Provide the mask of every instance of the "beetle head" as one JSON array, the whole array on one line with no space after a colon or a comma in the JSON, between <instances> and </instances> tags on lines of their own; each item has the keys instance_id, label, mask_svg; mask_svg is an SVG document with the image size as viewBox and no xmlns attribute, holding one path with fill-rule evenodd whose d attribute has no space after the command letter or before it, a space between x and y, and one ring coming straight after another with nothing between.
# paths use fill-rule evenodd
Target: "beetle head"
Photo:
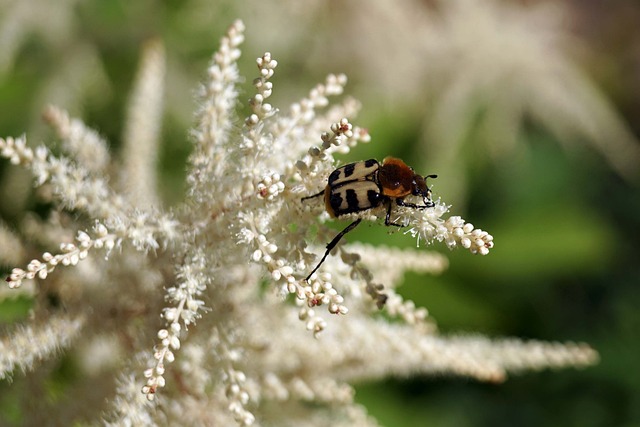
<instances>
[{"instance_id":1,"label":"beetle head","mask_svg":"<svg viewBox=\"0 0 640 427\"><path fill-rule=\"evenodd\" d=\"M431 192L427 185L427 178L433 178L431 179L437 178L437 175L428 175L424 177L416 174L414 177L412 194L417 196L421 196L426 206L431 207L435 206L432 200L431 202Z\"/></svg>"}]
</instances>

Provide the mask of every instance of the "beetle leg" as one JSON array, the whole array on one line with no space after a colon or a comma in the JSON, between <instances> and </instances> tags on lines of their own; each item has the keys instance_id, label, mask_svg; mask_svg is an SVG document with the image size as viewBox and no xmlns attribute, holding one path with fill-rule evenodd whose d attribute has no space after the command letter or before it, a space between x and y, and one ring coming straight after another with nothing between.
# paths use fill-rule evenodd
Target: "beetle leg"
<instances>
[{"instance_id":1,"label":"beetle leg","mask_svg":"<svg viewBox=\"0 0 640 427\"><path fill-rule=\"evenodd\" d=\"M396 199L396 203L400 206L408 207L410 208L417 209L421 209L430 208L435 206L435 203L432 201L425 201L425 205L418 205L411 203L404 202L402 199Z\"/></svg>"},{"instance_id":2,"label":"beetle leg","mask_svg":"<svg viewBox=\"0 0 640 427\"><path fill-rule=\"evenodd\" d=\"M310 196L308 196L301 198L301 202L307 200L307 199L311 199L325 194L325 189L323 189L323 190L317 193Z\"/></svg>"},{"instance_id":3,"label":"beetle leg","mask_svg":"<svg viewBox=\"0 0 640 427\"><path fill-rule=\"evenodd\" d=\"M306 278L305 281L309 282L310 277L315 273L325 260L333 248L334 248L344 235L353 230L362 220L361 217L350 224L338 234L334 238L326 247L326 251L321 260Z\"/></svg>"},{"instance_id":4,"label":"beetle leg","mask_svg":"<svg viewBox=\"0 0 640 427\"><path fill-rule=\"evenodd\" d=\"M386 204L387 206L387 211L385 219L385 225L388 226L393 225L391 226L404 227L406 226L403 224L396 223L391 221L390 218L392 208L392 204L390 200L387 200ZM400 204L400 199L395 199L399 202L397 203Z\"/></svg>"}]
</instances>

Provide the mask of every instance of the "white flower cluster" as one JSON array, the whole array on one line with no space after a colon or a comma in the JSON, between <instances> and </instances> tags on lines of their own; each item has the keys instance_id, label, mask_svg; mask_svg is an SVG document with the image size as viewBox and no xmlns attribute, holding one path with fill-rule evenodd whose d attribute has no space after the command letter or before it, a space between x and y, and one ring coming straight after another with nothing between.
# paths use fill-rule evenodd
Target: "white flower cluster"
<instances>
[{"instance_id":1,"label":"white flower cluster","mask_svg":"<svg viewBox=\"0 0 640 427\"><path fill-rule=\"evenodd\" d=\"M253 110L253 114L248 117L245 122L248 126L254 126L264 119L274 115L276 112L270 104L264 101L271 96L272 92L273 84L268 81L274 74L274 71L277 66L277 61L271 58L271 54L267 52L262 57L257 59L257 64L260 72L260 76L254 80L254 86L258 92L249 100L249 104Z\"/></svg>"},{"instance_id":2,"label":"white flower cluster","mask_svg":"<svg viewBox=\"0 0 640 427\"><path fill-rule=\"evenodd\" d=\"M90 171L101 172L108 166L109 158L109 154L107 148L107 142L94 130L86 127L81 120L72 118L68 115L66 111L54 106L48 106L44 113L44 119L55 129L57 134L61 138L66 152L74 152L79 163Z\"/></svg>"},{"instance_id":3,"label":"white flower cluster","mask_svg":"<svg viewBox=\"0 0 640 427\"><path fill-rule=\"evenodd\" d=\"M284 191L285 185L281 180L281 176L277 173L273 172L265 175L256 186L257 192L259 198L265 198L268 200L272 200Z\"/></svg>"},{"instance_id":4,"label":"white flower cluster","mask_svg":"<svg viewBox=\"0 0 640 427\"><path fill-rule=\"evenodd\" d=\"M42 280L47 278L48 274L54 271L58 265L67 266L75 266L80 261L86 258L90 249L93 248L100 249L104 248L108 255L118 243L120 239L114 235L109 233L106 227L98 221L94 227L96 238L92 238L89 234L83 231L79 231L76 238L76 243L60 243L60 253L53 255L48 252L44 252L42 256L42 260L32 259L28 264L26 270L19 268L13 268L7 280L10 288L19 288L22 284L23 280L31 280L37 277Z\"/></svg>"},{"instance_id":5,"label":"white flower cluster","mask_svg":"<svg viewBox=\"0 0 640 427\"><path fill-rule=\"evenodd\" d=\"M494 245L493 240L493 236L487 232L480 229L475 229L472 224L466 222L459 216L451 216L445 220L441 218L450 208L440 200L436 200L434 208L422 210L420 214L416 214L415 210L402 209L399 213L399 220L411 227L405 232L417 238L418 245L422 239L428 244L434 241L444 241L448 247L452 249L460 246L468 250L474 254L487 255L489 251Z\"/></svg>"},{"instance_id":6,"label":"white flower cluster","mask_svg":"<svg viewBox=\"0 0 640 427\"><path fill-rule=\"evenodd\" d=\"M34 322L0 339L0 378L16 368L30 369L35 362L55 355L59 348L77 348L73 355L82 359L88 337L107 337L113 348L102 360L118 354L127 357L76 376L85 386L72 388L79 394L88 387L111 403L106 413L100 399L92 399L96 414L107 425L327 425L327 420L335 420L337 425L377 425L355 401L351 381L417 373L452 373L491 381L504 378L508 370L539 369L543 367L584 366L595 362L597 355L589 346L501 341L472 337L440 337L428 311L394 292L407 270L438 274L448 265L441 255L358 245L339 245L308 283L305 279L335 231L322 223L322 202L300 200L325 188L328 174L337 166L333 154L348 152L355 144L372 140L368 133L345 118L355 115L360 104L350 98L330 106L330 98L342 94L347 77L334 74L286 111L267 103L275 87L270 80L278 63L268 52L257 59L256 93L249 101L251 112L244 120L237 120L238 84L242 81L237 64L245 27L238 21L230 27L208 69L208 77L198 92L197 124L192 133L194 146L189 161L185 202L170 213L153 204L157 193L135 203L144 185L130 193L125 180L137 166L150 183L157 182L150 159L131 159L121 171L110 159L105 141L61 110L50 108L46 116L64 142L62 156L53 156L46 147L29 148L24 138L0 138L0 156L31 170L38 186L50 186L49 201L59 209L37 230L54 230L35 240L42 246L21 253L45 252L41 259L25 260L26 268L14 268L7 279L10 288L20 287L26 279L38 282L36 290L63 300L66 318L59 317L41 298L32 308ZM483 256L493 247L493 237L456 216L446 217L449 207L438 200L433 208L415 209L398 207L396 220L408 225L408 232L427 243L443 242L450 248L460 246ZM126 137L124 145L140 143L146 147L124 148L125 153L147 153L157 148L158 106L147 107L145 101L160 103L157 92L164 70L162 49L152 44L139 76L128 124L130 135L146 135L138 141ZM73 409L59 404L45 408L51 419L74 420ZM106 159L84 168L85 143ZM51 237L59 234L64 242L56 255L46 249ZM115 388L101 380L106 375L118 379ZM376 314L380 309L397 321L391 323ZM150 403L162 390L163 404ZM365 213L366 219L380 216L378 211ZM29 385L24 398L33 401ZM44 382L47 370L36 371ZM94 257L101 251L109 257Z\"/></svg>"},{"instance_id":7,"label":"white flower cluster","mask_svg":"<svg viewBox=\"0 0 640 427\"><path fill-rule=\"evenodd\" d=\"M480 229L475 229L471 223L466 223L460 216L452 216L446 221L445 225L448 230L447 237L445 241L450 248L454 248L459 245L475 254L486 255L493 246L493 236L486 232Z\"/></svg>"}]
</instances>

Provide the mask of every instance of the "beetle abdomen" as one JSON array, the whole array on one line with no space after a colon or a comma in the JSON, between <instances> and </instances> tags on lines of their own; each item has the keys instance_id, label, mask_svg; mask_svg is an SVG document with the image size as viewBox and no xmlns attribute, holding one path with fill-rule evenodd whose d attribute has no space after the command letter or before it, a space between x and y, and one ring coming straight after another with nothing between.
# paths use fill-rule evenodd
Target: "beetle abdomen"
<instances>
[{"instance_id":1,"label":"beetle abdomen","mask_svg":"<svg viewBox=\"0 0 640 427\"><path fill-rule=\"evenodd\" d=\"M325 200L327 211L335 217L339 216L368 210L379 206L383 197L377 184L372 181L361 180L359 181L352 181L338 187L328 188L325 194Z\"/></svg>"}]
</instances>

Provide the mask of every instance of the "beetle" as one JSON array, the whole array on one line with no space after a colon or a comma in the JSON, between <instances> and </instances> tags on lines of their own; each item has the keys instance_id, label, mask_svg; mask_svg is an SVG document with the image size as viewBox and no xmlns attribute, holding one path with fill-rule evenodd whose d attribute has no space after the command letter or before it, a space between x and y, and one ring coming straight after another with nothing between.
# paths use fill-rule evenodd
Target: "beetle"
<instances>
[{"instance_id":1,"label":"beetle","mask_svg":"<svg viewBox=\"0 0 640 427\"><path fill-rule=\"evenodd\" d=\"M347 164L336 169L329 175L326 187L316 194L302 198L301 202L324 195L325 208L331 217L338 218L352 214L364 213L381 206L386 208L385 226L405 227L405 225L391 221L391 213L394 205L417 209L433 208L435 204L431 199L431 192L426 183L428 178L436 178L437 174L422 176L416 173L400 159L391 157L386 157L381 165L377 160L373 159ZM326 247L326 252L320 261L306 278L307 282L323 263L328 255L345 234L353 230L363 219L358 218L337 234L334 238ZM422 197L424 205L405 202L404 198L411 195Z\"/></svg>"}]
</instances>

